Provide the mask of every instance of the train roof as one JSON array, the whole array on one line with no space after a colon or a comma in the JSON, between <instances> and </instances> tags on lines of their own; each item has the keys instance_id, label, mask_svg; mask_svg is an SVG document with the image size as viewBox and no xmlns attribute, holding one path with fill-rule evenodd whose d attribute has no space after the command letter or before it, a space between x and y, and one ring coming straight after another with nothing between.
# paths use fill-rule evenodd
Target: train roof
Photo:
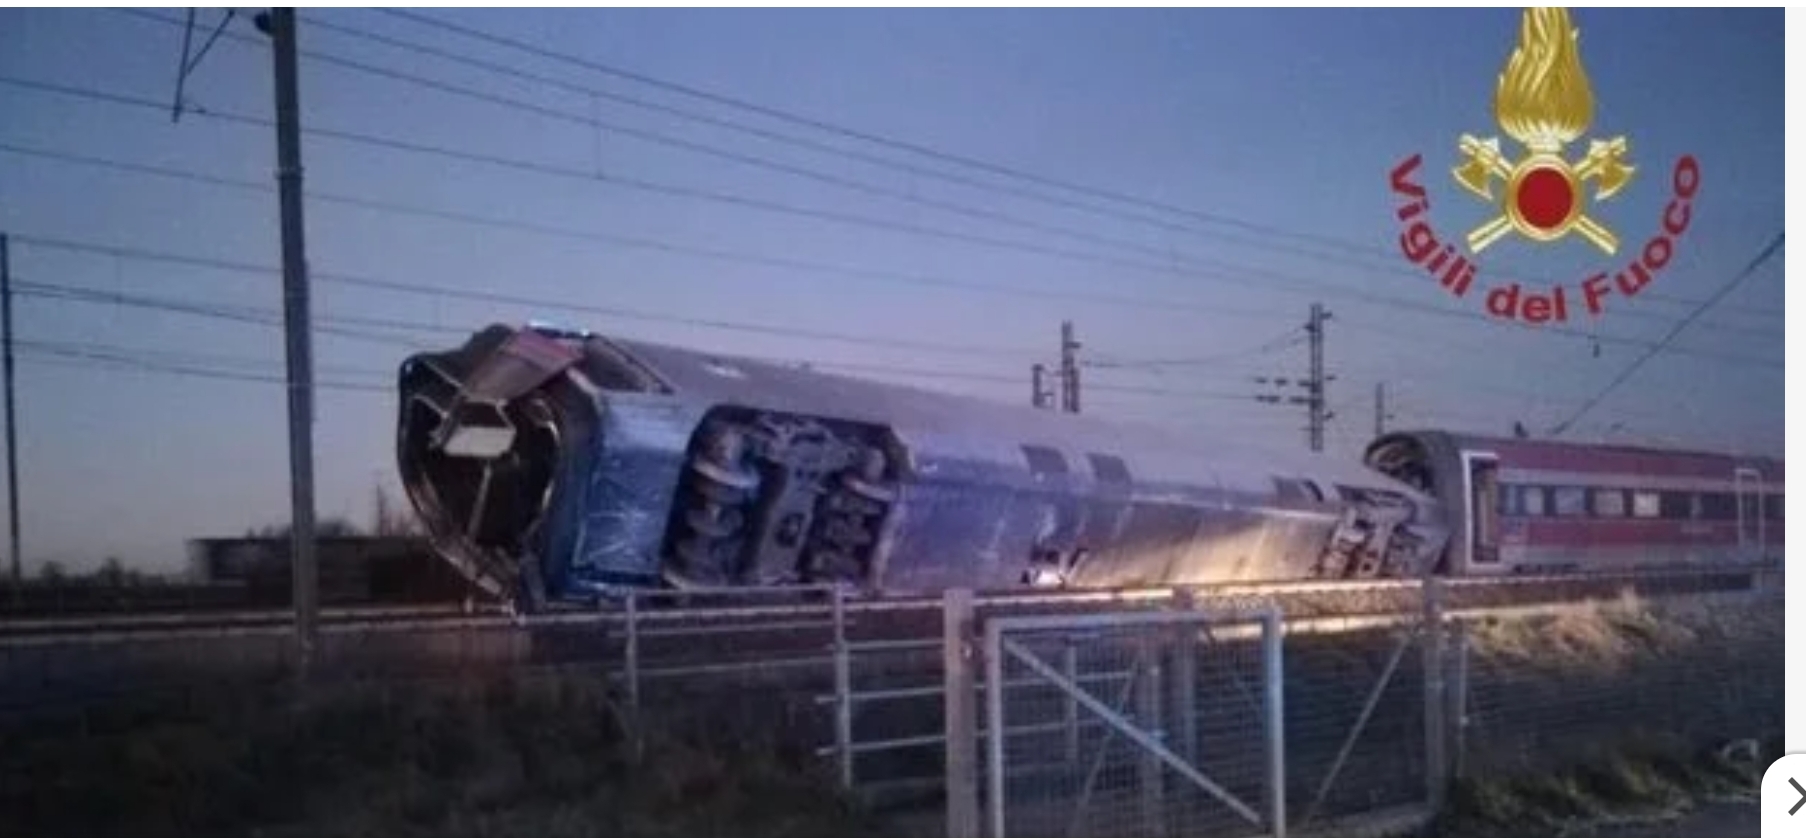
<instances>
[{"instance_id":1,"label":"train roof","mask_svg":"<svg viewBox=\"0 0 1806 839\"><path fill-rule=\"evenodd\" d=\"M1588 472L1704 476L1723 476L1738 467L1751 467L1761 472L1765 480L1781 483L1784 479L1784 459L1691 449L1478 435L1439 429L1394 431L1377 439L1367 448L1369 453L1390 440L1402 438L1437 439L1460 450L1482 449L1494 452L1514 467Z\"/></svg>"}]
</instances>

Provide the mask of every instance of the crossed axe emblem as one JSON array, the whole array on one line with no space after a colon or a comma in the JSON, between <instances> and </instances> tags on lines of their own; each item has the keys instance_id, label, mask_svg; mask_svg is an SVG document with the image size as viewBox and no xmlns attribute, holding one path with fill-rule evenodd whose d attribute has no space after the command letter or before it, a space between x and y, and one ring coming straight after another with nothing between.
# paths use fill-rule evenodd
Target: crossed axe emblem
<instances>
[{"instance_id":1,"label":"crossed axe emblem","mask_svg":"<svg viewBox=\"0 0 1806 839\"><path fill-rule=\"evenodd\" d=\"M1454 177L1463 187L1489 202L1494 200L1492 186L1495 178L1506 183L1502 214L1468 233L1468 245L1475 254L1515 229L1520 234L1537 241L1553 241L1573 230L1609 255L1617 252L1618 238L1584 212L1581 186L1591 181L1595 186L1594 201L1606 201L1627 185L1636 169L1624 161L1629 147L1625 137L1591 141L1586 156L1576 165L1570 166L1558 149L1538 150L1515 164L1501 153L1498 137L1482 139L1462 134L1458 145L1466 161L1454 169Z\"/></svg>"}]
</instances>

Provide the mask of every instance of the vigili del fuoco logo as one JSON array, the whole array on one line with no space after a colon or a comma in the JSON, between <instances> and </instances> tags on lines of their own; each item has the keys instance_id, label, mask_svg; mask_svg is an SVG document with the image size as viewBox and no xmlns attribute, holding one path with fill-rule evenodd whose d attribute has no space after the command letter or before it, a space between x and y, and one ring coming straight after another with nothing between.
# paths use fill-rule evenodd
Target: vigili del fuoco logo
<instances>
[{"instance_id":1,"label":"vigili del fuoco logo","mask_svg":"<svg viewBox=\"0 0 1806 839\"><path fill-rule=\"evenodd\" d=\"M1398 239L1402 253L1457 298L1466 299L1482 275L1477 255L1512 234L1546 246L1577 236L1607 257L1620 257L1619 236L1589 212L1589 205L1605 204L1635 183L1638 174L1626 136L1591 137L1577 160L1568 147L1587 134L1593 119L1594 97L1580 59L1579 34L1564 8L1535 8L1525 10L1518 42L1500 75L1492 107L1499 129L1522 148L1504 146L1498 137L1459 136L1460 162L1452 171L1452 181L1473 198L1497 206L1498 215L1465 234L1465 251L1454 241L1444 241L1431 226L1421 153L1412 154L1390 172L1390 188L1401 201L1396 217L1405 225ZM1679 239L1689 226L1694 198L1700 187L1700 167L1693 155L1682 155L1672 167L1668 185L1671 195L1653 236L1621 257L1618 267L1580 279L1576 293L1561 283L1540 291L1516 281L1480 284L1485 309L1490 315L1536 324L1568 321L1581 309L1598 318L1612 297L1633 298L1651 283L1672 258Z\"/></svg>"}]
</instances>

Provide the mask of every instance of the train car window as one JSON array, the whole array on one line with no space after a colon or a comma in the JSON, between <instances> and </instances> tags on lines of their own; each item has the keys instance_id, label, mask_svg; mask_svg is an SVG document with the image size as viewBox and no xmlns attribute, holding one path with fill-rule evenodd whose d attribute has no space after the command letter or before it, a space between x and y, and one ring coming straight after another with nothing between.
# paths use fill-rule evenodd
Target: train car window
<instances>
[{"instance_id":1,"label":"train car window","mask_svg":"<svg viewBox=\"0 0 1806 839\"><path fill-rule=\"evenodd\" d=\"M1522 510L1524 515L1534 517L1547 515L1545 500L1545 488L1540 486L1523 486Z\"/></svg>"},{"instance_id":2,"label":"train car window","mask_svg":"<svg viewBox=\"0 0 1806 839\"><path fill-rule=\"evenodd\" d=\"M1554 515L1562 517L1583 517L1587 515L1586 498L1587 494L1585 488L1579 487L1556 487L1553 491L1553 501Z\"/></svg>"},{"instance_id":3,"label":"train car window","mask_svg":"<svg viewBox=\"0 0 1806 839\"><path fill-rule=\"evenodd\" d=\"M1065 459L1059 451L1045 446L1029 445L1023 445L1022 448L1031 472L1037 475L1051 475L1064 474L1068 471Z\"/></svg>"},{"instance_id":4,"label":"train car window","mask_svg":"<svg viewBox=\"0 0 1806 839\"><path fill-rule=\"evenodd\" d=\"M1733 521L1737 519L1737 508L1735 495L1728 493L1705 493L1700 496L1702 508L1701 518L1714 521Z\"/></svg>"},{"instance_id":5,"label":"train car window","mask_svg":"<svg viewBox=\"0 0 1806 839\"><path fill-rule=\"evenodd\" d=\"M1782 494L1768 494L1765 499L1765 517L1770 521L1783 521L1784 502Z\"/></svg>"},{"instance_id":6,"label":"train car window","mask_svg":"<svg viewBox=\"0 0 1806 839\"><path fill-rule=\"evenodd\" d=\"M1625 508L1624 491L1617 489L1593 489L1592 494L1593 503L1592 508L1594 515L1605 518L1616 518L1625 516Z\"/></svg>"},{"instance_id":7,"label":"train car window","mask_svg":"<svg viewBox=\"0 0 1806 839\"><path fill-rule=\"evenodd\" d=\"M1660 517L1669 520L1687 520L1693 517L1693 499L1696 497L1689 493L1670 491L1660 492Z\"/></svg>"},{"instance_id":8,"label":"train car window","mask_svg":"<svg viewBox=\"0 0 1806 839\"><path fill-rule=\"evenodd\" d=\"M1102 483L1119 484L1128 484L1132 482L1131 476L1124 460L1117 456L1092 453L1087 455L1093 472L1098 481Z\"/></svg>"},{"instance_id":9,"label":"train car window","mask_svg":"<svg viewBox=\"0 0 1806 839\"><path fill-rule=\"evenodd\" d=\"M1657 518L1662 515L1661 494L1651 491L1635 491L1632 498L1632 515L1638 518Z\"/></svg>"}]
</instances>

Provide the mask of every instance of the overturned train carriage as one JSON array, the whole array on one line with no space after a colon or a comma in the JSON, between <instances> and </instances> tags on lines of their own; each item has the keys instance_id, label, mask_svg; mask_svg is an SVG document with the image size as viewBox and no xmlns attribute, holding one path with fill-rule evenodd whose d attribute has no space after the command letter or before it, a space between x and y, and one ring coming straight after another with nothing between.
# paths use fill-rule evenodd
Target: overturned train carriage
<instances>
[{"instance_id":1,"label":"overturned train carriage","mask_svg":"<svg viewBox=\"0 0 1806 839\"><path fill-rule=\"evenodd\" d=\"M677 348L539 327L491 326L454 351L413 356L401 367L398 454L403 480L440 553L488 592L535 606L550 600L587 599L629 587L764 586L841 581L871 592L927 592L954 586L993 589L1030 586L1099 587L1423 574L1433 567L1446 539L1435 499L1373 471L1315 456L1260 454L1233 440L1125 425Z\"/></svg>"}]
</instances>

